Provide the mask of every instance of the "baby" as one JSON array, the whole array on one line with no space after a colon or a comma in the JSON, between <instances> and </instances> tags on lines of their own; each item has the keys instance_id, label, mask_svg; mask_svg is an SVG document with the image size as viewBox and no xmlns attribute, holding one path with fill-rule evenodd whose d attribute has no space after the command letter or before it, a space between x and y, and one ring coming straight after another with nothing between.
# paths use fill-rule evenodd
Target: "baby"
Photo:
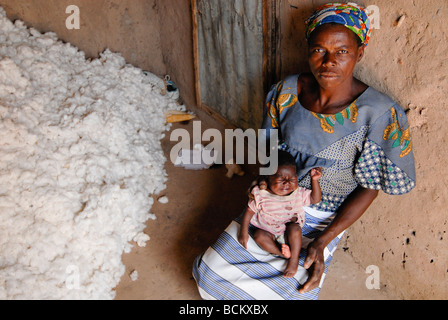
<instances>
[{"instance_id":1,"label":"baby","mask_svg":"<svg viewBox=\"0 0 448 320\"><path fill-rule=\"evenodd\" d=\"M295 160L289 153L279 150L278 159L278 168L276 174L266 177L268 181L260 183L252 189L248 206L243 216L240 230L238 234L238 240L247 250L247 244L249 237L248 231L250 223L257 228L254 234L254 239L261 248L273 254L289 259L287 266L284 272L284 277L292 278L296 273L299 263L299 255L302 242L302 227L304 223L305 215L303 207L320 202L321 198L321 189L318 181L322 175L322 168L315 168L310 171L312 190L299 187Z\"/></svg>"}]
</instances>

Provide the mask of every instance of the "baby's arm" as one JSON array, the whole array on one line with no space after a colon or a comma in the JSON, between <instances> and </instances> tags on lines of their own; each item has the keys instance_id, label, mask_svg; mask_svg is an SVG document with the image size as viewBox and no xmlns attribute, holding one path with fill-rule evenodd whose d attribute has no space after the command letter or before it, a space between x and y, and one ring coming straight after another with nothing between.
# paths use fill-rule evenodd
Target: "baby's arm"
<instances>
[{"instance_id":1,"label":"baby's arm","mask_svg":"<svg viewBox=\"0 0 448 320\"><path fill-rule=\"evenodd\" d=\"M258 186L260 190L266 190L267 188L267 178L264 176L258 176L251 184L251 185L248 191L248 198L254 200L254 196L252 192L254 188Z\"/></svg>"},{"instance_id":2,"label":"baby's arm","mask_svg":"<svg viewBox=\"0 0 448 320\"><path fill-rule=\"evenodd\" d=\"M238 240L247 250L247 244L249 237L248 228L249 230L249 225L250 221L255 213L255 212L248 207L247 208L243 216L240 229L238 233Z\"/></svg>"},{"instance_id":3,"label":"baby's arm","mask_svg":"<svg viewBox=\"0 0 448 320\"><path fill-rule=\"evenodd\" d=\"M318 167L320 168L315 168L310 171L311 181L311 185L312 189L310 197L311 199L311 204L316 204L320 202L321 200L321 190L319 182L319 180L322 176L322 168Z\"/></svg>"}]
</instances>

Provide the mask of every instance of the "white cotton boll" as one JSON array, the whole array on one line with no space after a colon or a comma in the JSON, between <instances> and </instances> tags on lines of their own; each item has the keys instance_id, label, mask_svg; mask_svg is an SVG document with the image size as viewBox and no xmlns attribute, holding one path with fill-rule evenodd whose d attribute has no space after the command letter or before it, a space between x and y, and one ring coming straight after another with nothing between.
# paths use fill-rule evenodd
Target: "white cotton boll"
<instances>
[{"instance_id":1,"label":"white cotton boll","mask_svg":"<svg viewBox=\"0 0 448 320\"><path fill-rule=\"evenodd\" d=\"M159 198L158 201L159 202L163 204L169 203L167 202L169 201L167 196L163 196Z\"/></svg>"},{"instance_id":2,"label":"white cotton boll","mask_svg":"<svg viewBox=\"0 0 448 320\"><path fill-rule=\"evenodd\" d=\"M160 93L158 85L164 81L152 75L144 75L140 69L127 65L122 56L107 50L97 59L86 61L84 53L69 44L61 43L53 33L42 34L18 21L13 24L6 17L4 10L0 8L0 129L2 133L0 137L0 205L2 213L0 217L0 279L9 279L0 283L0 299L112 299L115 295L113 290L126 270L121 260L122 252L129 252L133 248L132 241L143 247L150 237L143 233L147 220L157 218L150 211L154 201L150 194L157 194L166 188L165 158L160 143L164 131L171 127L165 123L164 114L168 109L178 107ZM78 270L79 290L67 289L66 280L76 278L72 270Z\"/></svg>"},{"instance_id":3,"label":"white cotton boll","mask_svg":"<svg viewBox=\"0 0 448 320\"><path fill-rule=\"evenodd\" d=\"M137 281L138 279L138 277L139 275L137 270L133 270L130 274L129 276L130 276L131 281Z\"/></svg>"},{"instance_id":4,"label":"white cotton boll","mask_svg":"<svg viewBox=\"0 0 448 320\"><path fill-rule=\"evenodd\" d=\"M56 41L50 37L41 37L37 39L37 43L42 46L47 47L51 46Z\"/></svg>"},{"instance_id":5,"label":"white cotton boll","mask_svg":"<svg viewBox=\"0 0 448 320\"><path fill-rule=\"evenodd\" d=\"M146 246L146 242L150 240L150 237L146 234L142 232L140 232L135 236L133 240L136 242L139 247L144 247Z\"/></svg>"},{"instance_id":6,"label":"white cotton boll","mask_svg":"<svg viewBox=\"0 0 448 320\"><path fill-rule=\"evenodd\" d=\"M32 48L28 46L24 45L21 45L17 47L17 55L21 57L22 59L25 58L31 58L34 56L34 52Z\"/></svg>"},{"instance_id":7,"label":"white cotton boll","mask_svg":"<svg viewBox=\"0 0 448 320\"><path fill-rule=\"evenodd\" d=\"M25 88L29 85L29 81L24 77L21 70L15 63L11 58L5 58L0 61L0 96L7 101L11 100L14 97L8 97L9 94L13 94L18 95L14 98L22 98L25 94Z\"/></svg>"}]
</instances>

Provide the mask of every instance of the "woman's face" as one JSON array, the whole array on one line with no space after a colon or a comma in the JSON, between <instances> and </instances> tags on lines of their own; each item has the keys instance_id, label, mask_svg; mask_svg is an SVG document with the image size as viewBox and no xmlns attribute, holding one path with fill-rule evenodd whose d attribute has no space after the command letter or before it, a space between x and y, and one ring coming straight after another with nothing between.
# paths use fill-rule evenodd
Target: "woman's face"
<instances>
[{"instance_id":1,"label":"woman's face","mask_svg":"<svg viewBox=\"0 0 448 320\"><path fill-rule=\"evenodd\" d=\"M353 77L353 71L356 65L361 59L364 53L364 45L359 46L355 33L343 25L337 24L324 24L313 31L309 40L309 64L312 72L321 87L329 89L336 87L347 81L351 81Z\"/></svg>"}]
</instances>

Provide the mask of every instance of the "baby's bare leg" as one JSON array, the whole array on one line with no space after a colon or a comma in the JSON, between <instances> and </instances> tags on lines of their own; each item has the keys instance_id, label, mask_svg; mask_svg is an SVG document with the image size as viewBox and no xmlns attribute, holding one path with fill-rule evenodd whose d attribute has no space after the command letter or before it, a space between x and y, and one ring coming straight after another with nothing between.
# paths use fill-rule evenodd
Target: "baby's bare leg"
<instances>
[{"instance_id":1,"label":"baby's bare leg","mask_svg":"<svg viewBox=\"0 0 448 320\"><path fill-rule=\"evenodd\" d=\"M296 274L298 268L299 262L299 256L301 247L302 239L302 231L300 225L295 223L291 223L287 225L286 234L287 243L289 244L290 248L291 255L284 273L284 277L291 278Z\"/></svg>"},{"instance_id":2,"label":"baby's bare leg","mask_svg":"<svg viewBox=\"0 0 448 320\"><path fill-rule=\"evenodd\" d=\"M254 232L254 239L257 244L263 249L268 252L276 255L283 256L281 249L281 248L278 243L275 239L274 235L264 230L258 229Z\"/></svg>"}]
</instances>

